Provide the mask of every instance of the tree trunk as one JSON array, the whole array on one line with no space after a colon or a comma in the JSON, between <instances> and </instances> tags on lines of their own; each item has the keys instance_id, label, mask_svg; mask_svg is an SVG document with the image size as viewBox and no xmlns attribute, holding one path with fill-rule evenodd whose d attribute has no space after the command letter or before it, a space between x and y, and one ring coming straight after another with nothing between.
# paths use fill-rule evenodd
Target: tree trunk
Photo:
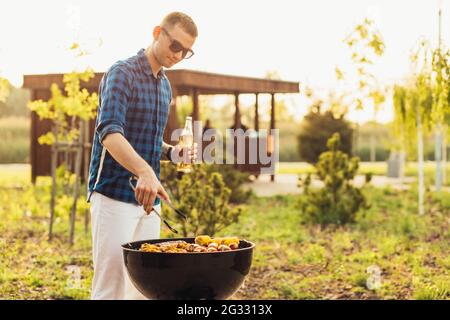
<instances>
[{"instance_id":1,"label":"tree trunk","mask_svg":"<svg viewBox=\"0 0 450 320\"><path fill-rule=\"evenodd\" d=\"M417 123L418 145L418 163L419 169L418 167L419 182L418 199L419 215L423 215L424 213L424 179L423 146L423 139L421 119L419 110L417 110L416 113Z\"/></svg>"},{"instance_id":2,"label":"tree trunk","mask_svg":"<svg viewBox=\"0 0 450 320\"><path fill-rule=\"evenodd\" d=\"M85 191L86 191L88 185L89 177L89 150L90 152L89 143L89 120L87 121L83 121L81 125L82 125L82 130L80 130L83 134L83 138L82 143L84 158L84 179L86 188ZM85 209L84 216L84 223L85 235L87 235L89 230L89 209Z\"/></svg>"},{"instance_id":3,"label":"tree trunk","mask_svg":"<svg viewBox=\"0 0 450 320\"><path fill-rule=\"evenodd\" d=\"M53 145L51 147L51 167L52 183L50 203L50 210L49 229L49 233L48 237L49 241L51 241L53 236L53 227L55 207L56 189L56 171L58 151L57 150L58 139L57 134L58 130L56 125L53 125L52 130L55 137L55 141Z\"/></svg>"},{"instance_id":4,"label":"tree trunk","mask_svg":"<svg viewBox=\"0 0 450 320\"><path fill-rule=\"evenodd\" d=\"M48 240L51 241L53 236L53 227L55 206L56 190L56 165L57 153L57 149L53 144L51 147L51 164L52 186L51 190L50 209L49 230Z\"/></svg>"},{"instance_id":5,"label":"tree trunk","mask_svg":"<svg viewBox=\"0 0 450 320\"><path fill-rule=\"evenodd\" d=\"M66 151L64 153L64 163L66 167L67 168L65 168L67 172L72 172L72 167L71 160L72 156L71 152L70 147L67 147ZM70 178L69 180L65 180L65 176L63 179L64 185L64 190L65 194L70 194Z\"/></svg>"},{"instance_id":6,"label":"tree trunk","mask_svg":"<svg viewBox=\"0 0 450 320\"><path fill-rule=\"evenodd\" d=\"M70 220L70 244L73 245L74 243L75 219L76 215L77 203L79 191L79 184L82 156L81 158L82 148L83 148L81 135L80 134L78 141L78 146L76 150L75 163L75 176L73 196L73 204L71 209Z\"/></svg>"}]
</instances>

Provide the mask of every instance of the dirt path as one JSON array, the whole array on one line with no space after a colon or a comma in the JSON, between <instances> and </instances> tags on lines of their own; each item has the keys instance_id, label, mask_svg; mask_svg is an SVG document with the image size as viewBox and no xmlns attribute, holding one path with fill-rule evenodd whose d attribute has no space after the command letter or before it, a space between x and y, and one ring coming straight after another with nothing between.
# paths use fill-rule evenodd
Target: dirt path
<instances>
[{"instance_id":1,"label":"dirt path","mask_svg":"<svg viewBox=\"0 0 450 320\"><path fill-rule=\"evenodd\" d=\"M256 195L265 197L277 195L294 194L298 194L302 191L297 187L298 181L298 174L276 174L274 183L270 181L270 175L261 175L256 180L251 183L248 183L243 187L252 189ZM398 178L389 178L385 176L373 176L370 185L381 188L388 186L390 186L395 189L407 189L410 185L416 181L416 177L406 177L402 180ZM354 182L356 186L360 186L364 184L365 178L362 174L355 177ZM323 184L318 180L313 178L312 185L319 187Z\"/></svg>"}]
</instances>

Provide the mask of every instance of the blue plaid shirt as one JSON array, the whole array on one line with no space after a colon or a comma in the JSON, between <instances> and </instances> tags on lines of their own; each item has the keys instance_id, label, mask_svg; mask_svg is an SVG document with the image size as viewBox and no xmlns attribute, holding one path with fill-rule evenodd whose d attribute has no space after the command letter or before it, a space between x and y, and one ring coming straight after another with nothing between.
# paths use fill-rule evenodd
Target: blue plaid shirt
<instances>
[{"instance_id":1,"label":"blue plaid shirt","mask_svg":"<svg viewBox=\"0 0 450 320\"><path fill-rule=\"evenodd\" d=\"M134 56L117 62L104 74L99 87L99 104L90 165L88 202L93 191L123 202L138 204L135 198L134 192L129 185L129 179L132 174L113 159L101 143L108 133L120 133L127 139L134 149L153 169L159 179L161 150L163 139L163 134L167 121L172 93L169 81L162 68L155 79L152 73L150 65L144 53L143 48ZM159 204L160 200L156 198L155 205Z\"/></svg>"}]
</instances>

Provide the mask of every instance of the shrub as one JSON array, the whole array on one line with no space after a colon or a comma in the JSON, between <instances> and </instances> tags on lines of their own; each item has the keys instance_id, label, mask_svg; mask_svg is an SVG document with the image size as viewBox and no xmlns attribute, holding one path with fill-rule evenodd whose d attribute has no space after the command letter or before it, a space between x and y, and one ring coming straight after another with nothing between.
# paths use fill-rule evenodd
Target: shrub
<instances>
[{"instance_id":1,"label":"shrub","mask_svg":"<svg viewBox=\"0 0 450 320\"><path fill-rule=\"evenodd\" d=\"M166 189L172 197L172 202L183 212L189 217L187 221L180 220L168 207L165 211L172 221L178 221L184 237L205 234L212 236L227 226L238 221L238 218L241 213L241 208L230 205L231 189L227 187L222 176L219 172L211 172L209 168L205 165L196 165L190 174L185 174L180 178L178 178L175 166L168 163L162 165L161 180Z\"/></svg>"},{"instance_id":2,"label":"shrub","mask_svg":"<svg viewBox=\"0 0 450 320\"><path fill-rule=\"evenodd\" d=\"M225 184L230 190L231 188L230 202L235 204L239 204L246 203L253 194L252 189L245 190L241 189L243 184L250 181L249 178L250 175L247 173L239 171L233 168L233 165L226 165L224 164L220 165L217 164L213 165L207 165L206 169L209 174L211 174L214 172L219 172L222 176Z\"/></svg>"},{"instance_id":3,"label":"shrub","mask_svg":"<svg viewBox=\"0 0 450 320\"><path fill-rule=\"evenodd\" d=\"M300 197L299 206L305 215L306 221L316 223L323 225L332 224L344 224L354 222L356 217L356 213L362 208L367 208L366 199L359 188L354 187L351 183L358 169L359 163L359 159L355 157L349 159L348 155L339 150L340 144L340 136L336 133L328 141L327 146L329 150L321 154L318 162L315 166L316 172L320 180L324 182L324 187L319 189L311 189L311 176L310 174L303 180L299 177L299 186L304 188L304 194ZM366 176L366 182L370 181L370 176Z\"/></svg>"}]
</instances>

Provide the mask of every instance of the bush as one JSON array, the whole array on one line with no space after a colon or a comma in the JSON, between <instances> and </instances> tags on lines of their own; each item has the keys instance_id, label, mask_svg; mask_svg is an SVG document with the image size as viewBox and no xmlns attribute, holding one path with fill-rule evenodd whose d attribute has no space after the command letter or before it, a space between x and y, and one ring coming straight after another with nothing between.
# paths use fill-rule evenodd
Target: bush
<instances>
[{"instance_id":1,"label":"bush","mask_svg":"<svg viewBox=\"0 0 450 320\"><path fill-rule=\"evenodd\" d=\"M311 189L311 176L310 174L303 180L299 177L300 187L304 187L304 193L300 198L299 205L300 209L304 212L306 221L316 223L323 225L334 224L344 224L354 222L356 217L356 213L362 208L367 208L366 200L360 189L353 187L351 182L357 172L359 165L359 159L355 157L349 159L348 155L339 150L340 144L340 136L336 133L328 140L327 147L330 150L321 154L318 162L315 166L316 172L320 180L324 182L324 187L320 189ZM366 176L366 182L370 181L370 176Z\"/></svg>"},{"instance_id":2,"label":"bush","mask_svg":"<svg viewBox=\"0 0 450 320\"><path fill-rule=\"evenodd\" d=\"M190 174L185 174L180 178L177 177L176 167L169 163L164 163L161 167L161 180L166 189L172 197L172 202L183 212L189 217L187 221L180 220L171 209L164 210L172 221L180 221L179 223L184 237L205 234L212 236L227 226L237 221L241 212L241 208L230 205L231 189L226 186L222 175L218 172L212 172L210 168L206 165L196 165Z\"/></svg>"},{"instance_id":3,"label":"bush","mask_svg":"<svg viewBox=\"0 0 450 320\"><path fill-rule=\"evenodd\" d=\"M230 190L231 188L230 202L236 204L240 204L248 202L248 201L253 194L252 190L243 190L241 187L244 183L249 182L249 174L244 172L239 171L233 168L233 165L229 165L223 164L221 165L217 164L212 165L206 165L206 169L209 174L211 174L214 172L219 172L222 176L225 184Z\"/></svg>"},{"instance_id":4,"label":"bush","mask_svg":"<svg viewBox=\"0 0 450 320\"><path fill-rule=\"evenodd\" d=\"M353 130L350 124L342 117L336 119L331 111L321 113L319 108L316 110L311 110L303 119L301 131L298 137L299 151L302 160L314 164L318 161L320 154L326 151L327 141L334 133L339 133L343 142L339 146L339 150L350 155L352 151L352 142Z\"/></svg>"}]
</instances>

